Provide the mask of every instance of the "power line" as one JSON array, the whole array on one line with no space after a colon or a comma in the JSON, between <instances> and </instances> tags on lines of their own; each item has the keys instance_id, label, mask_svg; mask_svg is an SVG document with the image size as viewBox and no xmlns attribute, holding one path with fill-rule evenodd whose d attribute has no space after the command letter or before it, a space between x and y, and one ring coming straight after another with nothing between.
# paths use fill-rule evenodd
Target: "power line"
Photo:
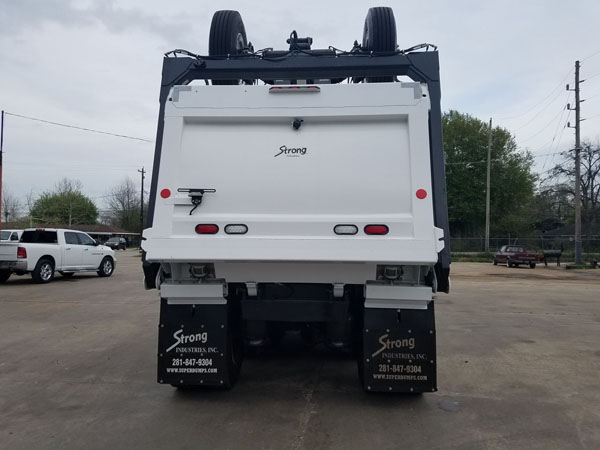
<instances>
[{"instance_id":1,"label":"power line","mask_svg":"<svg viewBox=\"0 0 600 450\"><path fill-rule=\"evenodd\" d=\"M600 75L600 72L598 72L596 73L586 77L585 79L581 80L581 82L587 81L595 77Z\"/></svg>"},{"instance_id":2,"label":"power line","mask_svg":"<svg viewBox=\"0 0 600 450\"><path fill-rule=\"evenodd\" d=\"M487 164L487 160L484 160L480 161L471 161L449 162L444 163L447 165L458 165L479 164ZM529 155L533 158L537 158L547 156L552 154L550 153L546 153L548 154L533 155L533 154ZM503 159L492 159L489 161L496 162L503 161Z\"/></svg>"},{"instance_id":3,"label":"power line","mask_svg":"<svg viewBox=\"0 0 600 450\"><path fill-rule=\"evenodd\" d=\"M582 62L587 60L595 56L600 54L600 50L597 51L590 55L586 57L581 60Z\"/></svg>"},{"instance_id":4,"label":"power line","mask_svg":"<svg viewBox=\"0 0 600 450\"><path fill-rule=\"evenodd\" d=\"M560 127L560 125L563 120L563 115L566 110L567 112L568 110L566 119L565 119L562 131L564 131L565 128L567 124L567 122L570 116L570 109L563 109L555 130L552 140L550 144L549 149L551 151L558 133L558 131ZM543 170L548 160L547 156L542 167ZM554 156L552 152L552 161ZM570 96L569 96L567 100L570 100ZM558 147L558 142L557 144L557 149ZM561 133L561 138L562 136L562 132Z\"/></svg>"},{"instance_id":5,"label":"power line","mask_svg":"<svg viewBox=\"0 0 600 450\"><path fill-rule=\"evenodd\" d=\"M56 122L32 117L9 112L5 112L5 115L9 115L23 119L29 120L62 127L106 135L145 142L150 143L154 143L154 141L148 139L126 135L109 132L73 125Z\"/></svg>"},{"instance_id":6,"label":"power line","mask_svg":"<svg viewBox=\"0 0 600 450\"><path fill-rule=\"evenodd\" d=\"M498 117L497 120L507 120L521 117L527 114L544 102L558 89L559 89L571 74L574 70L572 68L563 78L556 87L552 89L548 95L521 114L514 115L512 116Z\"/></svg>"},{"instance_id":7,"label":"power line","mask_svg":"<svg viewBox=\"0 0 600 450\"><path fill-rule=\"evenodd\" d=\"M553 123L555 119L564 113L564 108L559 111L559 113L552 117L553 118L537 132L534 134L524 139L520 139L520 143L527 141L528 141L542 133L545 129Z\"/></svg>"},{"instance_id":8,"label":"power line","mask_svg":"<svg viewBox=\"0 0 600 450\"><path fill-rule=\"evenodd\" d=\"M554 151L550 160L550 164L552 164L553 161L555 156L558 152L558 146L559 148L561 141L562 143L562 139L564 132L564 131L567 127L567 121L563 127L557 140L556 145L555 151ZM570 117L570 110L566 120L568 121L569 117Z\"/></svg>"}]
</instances>

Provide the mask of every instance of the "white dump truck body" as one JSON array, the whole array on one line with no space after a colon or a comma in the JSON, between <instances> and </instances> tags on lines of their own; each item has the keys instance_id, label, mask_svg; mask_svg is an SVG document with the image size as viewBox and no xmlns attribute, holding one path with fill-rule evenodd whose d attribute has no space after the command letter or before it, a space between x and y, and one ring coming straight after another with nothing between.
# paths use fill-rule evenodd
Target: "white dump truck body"
<instances>
[{"instance_id":1,"label":"white dump truck body","mask_svg":"<svg viewBox=\"0 0 600 450\"><path fill-rule=\"evenodd\" d=\"M143 245L147 261L166 263L214 262L217 276L231 282L264 281L362 283L375 278L375 264L394 264L428 266L435 264L443 244L443 231L434 226L428 120L430 104L426 85L415 83L379 83L306 86L292 88L277 86L175 86L165 107L164 134L152 229L145 230ZM201 204L190 214L193 207L189 192L177 189L215 189L204 195ZM219 230L214 234L198 234L194 228L199 224L215 224ZM246 234L226 234L226 226L238 224L248 227ZM364 230L369 225L386 226L387 234L369 235ZM356 234L335 234L337 225L356 226ZM294 118L302 121L298 130L291 126Z\"/></svg>"}]
</instances>

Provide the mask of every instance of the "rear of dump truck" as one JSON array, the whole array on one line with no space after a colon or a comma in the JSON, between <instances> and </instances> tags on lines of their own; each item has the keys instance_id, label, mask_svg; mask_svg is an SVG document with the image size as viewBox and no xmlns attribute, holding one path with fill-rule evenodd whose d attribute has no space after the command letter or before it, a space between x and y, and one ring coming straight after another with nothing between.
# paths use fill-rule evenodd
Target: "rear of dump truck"
<instances>
[{"instance_id":1,"label":"rear of dump truck","mask_svg":"<svg viewBox=\"0 0 600 450\"><path fill-rule=\"evenodd\" d=\"M418 81L398 81L397 76L437 70L437 52L417 52L410 55L427 55L420 69L400 50L380 54L360 48L346 55L310 49L310 39L292 35L289 52L253 53L241 34L235 11L218 11L213 20L210 38L237 31L238 58L218 57L218 47L208 59L186 52L188 57L165 58L158 135L147 229L143 233L145 284L159 290L161 301L158 359L158 381L176 386L233 386L240 372L244 353L276 344L289 333L299 334L308 342L323 342L333 349L349 349L356 355L361 383L367 391L417 392L436 391L434 293L449 289L446 204L439 104L439 80L430 74L414 76ZM394 20L388 8L371 8L368 18ZM207 80L205 84L189 84L193 80ZM371 35L371 43L382 35Z\"/></svg>"}]
</instances>

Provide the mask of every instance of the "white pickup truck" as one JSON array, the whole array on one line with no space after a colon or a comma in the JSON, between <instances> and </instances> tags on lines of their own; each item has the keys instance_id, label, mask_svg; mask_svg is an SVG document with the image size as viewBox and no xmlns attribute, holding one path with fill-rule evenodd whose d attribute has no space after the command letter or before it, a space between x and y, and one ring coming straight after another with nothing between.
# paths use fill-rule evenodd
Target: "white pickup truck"
<instances>
[{"instance_id":1,"label":"white pickup truck","mask_svg":"<svg viewBox=\"0 0 600 450\"><path fill-rule=\"evenodd\" d=\"M100 245L86 233L74 230L44 228L46 229L27 229L23 231L19 242L0 243L0 283L7 281L11 274L23 275L28 272L36 283L47 283L52 280L56 270L64 277L69 277L79 272L97 272L100 277L110 277L114 270L116 261L114 251L108 247Z\"/></svg>"},{"instance_id":2,"label":"white pickup truck","mask_svg":"<svg viewBox=\"0 0 600 450\"><path fill-rule=\"evenodd\" d=\"M158 358L158 382L178 386L232 386L240 372L243 350L251 353L299 333L309 345L321 342L334 349L349 349L357 355L360 379L366 391L417 393L436 391L436 369L434 303L435 293L449 291L448 227L441 125L438 52L416 52L427 44L400 51L396 44L396 24L390 7L370 8L365 23L363 41L350 51L311 48L312 40L291 32L288 49L255 51L249 45L240 15L235 11L217 11L212 20L207 58L177 49L164 59L158 128L147 227L143 233L145 287L159 289L161 300Z\"/></svg>"}]
</instances>

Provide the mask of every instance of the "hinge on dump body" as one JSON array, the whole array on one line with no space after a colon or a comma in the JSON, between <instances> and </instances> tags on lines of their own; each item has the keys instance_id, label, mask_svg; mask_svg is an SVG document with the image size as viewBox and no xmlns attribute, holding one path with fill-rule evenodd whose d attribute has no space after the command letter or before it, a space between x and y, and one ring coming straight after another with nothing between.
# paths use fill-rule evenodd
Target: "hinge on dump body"
<instances>
[{"instance_id":1,"label":"hinge on dump body","mask_svg":"<svg viewBox=\"0 0 600 450\"><path fill-rule=\"evenodd\" d=\"M193 206L188 215L192 215L196 208L202 203L204 193L215 193L216 189L192 188L178 188L177 191L180 192L189 192L188 196L191 198L191 202Z\"/></svg>"}]
</instances>

